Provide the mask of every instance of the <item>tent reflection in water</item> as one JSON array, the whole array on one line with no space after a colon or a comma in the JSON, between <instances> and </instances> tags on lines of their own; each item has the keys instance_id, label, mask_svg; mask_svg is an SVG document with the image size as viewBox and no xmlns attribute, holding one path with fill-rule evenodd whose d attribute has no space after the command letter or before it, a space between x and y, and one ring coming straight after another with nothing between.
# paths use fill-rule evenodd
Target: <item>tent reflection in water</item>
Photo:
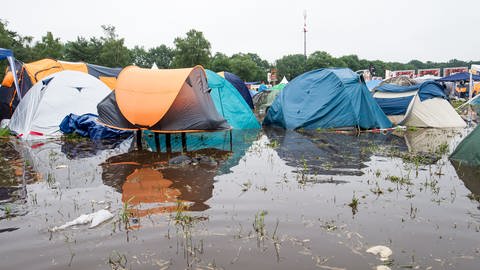
<instances>
[{"instance_id":1,"label":"tent reflection in water","mask_svg":"<svg viewBox=\"0 0 480 270\"><path fill-rule=\"evenodd\" d=\"M377 152L383 153L398 152L406 152L408 149L404 139L396 136L371 133L366 133L359 136L330 132L321 132L310 130L304 130L300 132L274 127L266 127L265 132L270 141L276 141L280 145L275 149L281 159L283 159L290 166L296 168L308 167L308 174L333 175L363 175L362 169L366 168L365 162L370 161L370 157Z\"/></svg>"},{"instance_id":2,"label":"tent reflection in water","mask_svg":"<svg viewBox=\"0 0 480 270\"><path fill-rule=\"evenodd\" d=\"M212 197L214 178L218 169L218 165L225 156L226 152L218 150L208 150L209 157L214 157L219 163L200 163L196 165L168 165L168 155L154 153L146 151L135 151L112 157L102 164L103 171L102 176L104 184L114 187L117 191L122 193L122 202L128 202L132 207L133 214L137 217L142 217L153 214L176 211L178 202L182 202L188 211L204 211L210 207L205 202ZM199 151L195 155L201 155L205 152Z\"/></svg>"},{"instance_id":3,"label":"tent reflection in water","mask_svg":"<svg viewBox=\"0 0 480 270\"><path fill-rule=\"evenodd\" d=\"M475 166L464 163L457 161L452 161L452 164L459 178L463 181L466 188L473 194L475 198L480 199L480 164Z\"/></svg>"},{"instance_id":4,"label":"tent reflection in water","mask_svg":"<svg viewBox=\"0 0 480 270\"><path fill-rule=\"evenodd\" d=\"M190 152L205 149L214 149L228 152L228 158L221 164L217 174L226 174L230 172L230 168L237 165L253 143L258 139L260 133L260 129L232 129L230 134L223 132L215 132L191 133L186 135L186 152L183 154L189 154ZM182 140L180 134L173 134L171 137L171 149L172 153L179 153L183 151ZM147 144L152 151L156 151L156 146L153 134L151 133L145 132L144 138ZM159 136L160 146L161 149L165 149L166 135L163 134Z\"/></svg>"}]
</instances>

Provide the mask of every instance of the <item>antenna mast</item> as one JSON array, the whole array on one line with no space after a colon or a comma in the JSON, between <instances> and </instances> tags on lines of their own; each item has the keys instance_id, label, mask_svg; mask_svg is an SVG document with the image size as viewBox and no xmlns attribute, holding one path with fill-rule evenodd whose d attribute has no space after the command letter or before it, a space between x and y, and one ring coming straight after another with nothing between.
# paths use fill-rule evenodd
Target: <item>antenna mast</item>
<instances>
[{"instance_id":1,"label":"antenna mast","mask_svg":"<svg viewBox=\"0 0 480 270\"><path fill-rule=\"evenodd\" d=\"M304 55L305 61L307 60L306 45L307 44L306 39L307 28L306 23L307 16L307 12L305 9L303 12L304 22L304 26L303 30L304 34Z\"/></svg>"}]
</instances>

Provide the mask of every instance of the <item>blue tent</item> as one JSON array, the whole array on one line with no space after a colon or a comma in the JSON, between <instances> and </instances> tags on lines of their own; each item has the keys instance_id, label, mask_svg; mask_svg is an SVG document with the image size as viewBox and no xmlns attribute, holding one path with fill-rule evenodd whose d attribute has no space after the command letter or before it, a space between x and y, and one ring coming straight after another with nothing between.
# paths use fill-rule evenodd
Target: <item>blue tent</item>
<instances>
[{"instance_id":1,"label":"blue tent","mask_svg":"<svg viewBox=\"0 0 480 270\"><path fill-rule=\"evenodd\" d=\"M215 106L220 115L224 117L232 128L237 129L257 129L262 128L249 106L234 86L225 79L216 73L210 70L206 70L208 85L211 90L211 96Z\"/></svg>"},{"instance_id":2,"label":"blue tent","mask_svg":"<svg viewBox=\"0 0 480 270\"><path fill-rule=\"evenodd\" d=\"M436 80L436 81L445 82L456 82L463 81L468 82L470 79L470 73L466 72L461 72L463 73L456 73L452 75L441 78ZM475 81L480 81L480 76L478 75L473 75L472 78Z\"/></svg>"},{"instance_id":3,"label":"blue tent","mask_svg":"<svg viewBox=\"0 0 480 270\"><path fill-rule=\"evenodd\" d=\"M254 106L250 92L246 85L241 78L234 74L229 72L223 71L225 72L220 72L219 76L220 74L222 76L235 87L247 103L252 110L254 108Z\"/></svg>"},{"instance_id":4,"label":"blue tent","mask_svg":"<svg viewBox=\"0 0 480 270\"><path fill-rule=\"evenodd\" d=\"M264 120L264 125L277 125L289 129L343 128L358 127L363 129L380 128L390 128L392 124L373 99L365 84L359 75L347 68L340 68L336 69L318 69L303 74L290 81L277 97L270 107Z\"/></svg>"},{"instance_id":5,"label":"blue tent","mask_svg":"<svg viewBox=\"0 0 480 270\"><path fill-rule=\"evenodd\" d=\"M426 81L425 83L409 86L403 86L391 84L385 84L376 88L375 93L383 92L384 93L392 93L391 97L383 95L381 98L374 94L375 101L378 103L386 115L405 115L409 106L417 92L421 102L422 101L433 98L440 98L447 99L447 97L442 86L438 83L433 81ZM400 94L404 92L404 95Z\"/></svg>"}]
</instances>

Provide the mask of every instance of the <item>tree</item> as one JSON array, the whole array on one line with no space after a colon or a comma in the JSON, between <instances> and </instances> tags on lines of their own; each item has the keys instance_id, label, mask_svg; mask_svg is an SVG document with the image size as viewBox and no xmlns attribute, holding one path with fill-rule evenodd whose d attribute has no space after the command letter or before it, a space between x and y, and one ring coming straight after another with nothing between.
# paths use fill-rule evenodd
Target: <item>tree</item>
<instances>
[{"instance_id":1,"label":"tree","mask_svg":"<svg viewBox=\"0 0 480 270\"><path fill-rule=\"evenodd\" d=\"M52 33L50 32L46 32L48 33L44 36L43 36L40 42L37 42L33 48L34 54L35 55L37 59L44 58L62 59L63 58L64 50L64 45L61 43L59 38L54 38Z\"/></svg>"},{"instance_id":2,"label":"tree","mask_svg":"<svg viewBox=\"0 0 480 270\"><path fill-rule=\"evenodd\" d=\"M33 61L35 58L31 45L33 37L29 36L24 37L11 30L7 29L8 22L0 19L0 48L5 48L13 50L15 57L24 61ZM0 79L3 78L6 66L7 66L7 61L0 61Z\"/></svg>"},{"instance_id":3,"label":"tree","mask_svg":"<svg viewBox=\"0 0 480 270\"><path fill-rule=\"evenodd\" d=\"M354 71L366 69L370 68L368 63L362 63L358 57L357 55L347 55L339 58L340 61L346 64L344 65Z\"/></svg>"},{"instance_id":4,"label":"tree","mask_svg":"<svg viewBox=\"0 0 480 270\"><path fill-rule=\"evenodd\" d=\"M209 62L210 56L210 43L204 36L202 32L192 29L186 33L186 38L178 37L174 39L175 49L173 61L173 65L176 67L191 67L197 65L202 65L206 66Z\"/></svg>"},{"instance_id":5,"label":"tree","mask_svg":"<svg viewBox=\"0 0 480 270\"><path fill-rule=\"evenodd\" d=\"M307 58L307 62L306 64L307 70L312 70L320 68L339 67L346 67L346 63L340 60L333 57L329 54L327 52L321 51L317 51L313 53Z\"/></svg>"},{"instance_id":6,"label":"tree","mask_svg":"<svg viewBox=\"0 0 480 270\"><path fill-rule=\"evenodd\" d=\"M276 61L276 66L278 74L279 79L283 78L284 75L288 80L290 80L301 74L305 72L305 62L304 55L302 54L295 54L293 55L288 55L284 56Z\"/></svg>"},{"instance_id":7,"label":"tree","mask_svg":"<svg viewBox=\"0 0 480 270\"><path fill-rule=\"evenodd\" d=\"M65 59L68 61L72 61L74 62L81 61L94 64L100 64L98 58L102 49L103 45L102 40L93 37L88 40L83 37L77 37L77 41L70 41L65 44Z\"/></svg>"},{"instance_id":8,"label":"tree","mask_svg":"<svg viewBox=\"0 0 480 270\"><path fill-rule=\"evenodd\" d=\"M137 66L145 68L151 68L149 56L147 52L144 48L145 47L136 46L130 51L133 64L134 64Z\"/></svg>"},{"instance_id":9,"label":"tree","mask_svg":"<svg viewBox=\"0 0 480 270\"><path fill-rule=\"evenodd\" d=\"M225 71L231 71L231 61L229 57L223 53L217 52L211 59L208 68L216 72Z\"/></svg>"},{"instance_id":10,"label":"tree","mask_svg":"<svg viewBox=\"0 0 480 270\"><path fill-rule=\"evenodd\" d=\"M103 45L100 51L99 58L100 65L111 67L123 67L131 64L131 59L130 52L128 48L124 46L124 39L118 37L115 31L115 27L110 25L102 25L102 29L104 30L105 36L101 38Z\"/></svg>"},{"instance_id":11,"label":"tree","mask_svg":"<svg viewBox=\"0 0 480 270\"><path fill-rule=\"evenodd\" d=\"M256 62L252 60L250 56L243 54L237 54L231 57L230 62L232 72L237 75L244 80L249 81L257 81L266 80L266 72L262 68L258 66Z\"/></svg>"},{"instance_id":12,"label":"tree","mask_svg":"<svg viewBox=\"0 0 480 270\"><path fill-rule=\"evenodd\" d=\"M162 45L149 49L147 56L148 56L149 65L150 67L155 63L160 68L169 68L172 66L172 62L174 55L174 51L170 48L165 45L162 44Z\"/></svg>"}]
</instances>

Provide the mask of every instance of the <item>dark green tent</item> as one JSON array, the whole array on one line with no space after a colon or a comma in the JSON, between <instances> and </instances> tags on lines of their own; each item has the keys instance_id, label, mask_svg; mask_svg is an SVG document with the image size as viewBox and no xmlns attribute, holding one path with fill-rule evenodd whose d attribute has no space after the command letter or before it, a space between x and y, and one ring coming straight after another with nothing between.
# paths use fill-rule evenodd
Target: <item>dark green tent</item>
<instances>
[{"instance_id":1,"label":"dark green tent","mask_svg":"<svg viewBox=\"0 0 480 270\"><path fill-rule=\"evenodd\" d=\"M456 148L454 152L451 154L450 159L455 161L460 162L471 165L480 165L480 124L466 137L463 140Z\"/></svg>"}]
</instances>

